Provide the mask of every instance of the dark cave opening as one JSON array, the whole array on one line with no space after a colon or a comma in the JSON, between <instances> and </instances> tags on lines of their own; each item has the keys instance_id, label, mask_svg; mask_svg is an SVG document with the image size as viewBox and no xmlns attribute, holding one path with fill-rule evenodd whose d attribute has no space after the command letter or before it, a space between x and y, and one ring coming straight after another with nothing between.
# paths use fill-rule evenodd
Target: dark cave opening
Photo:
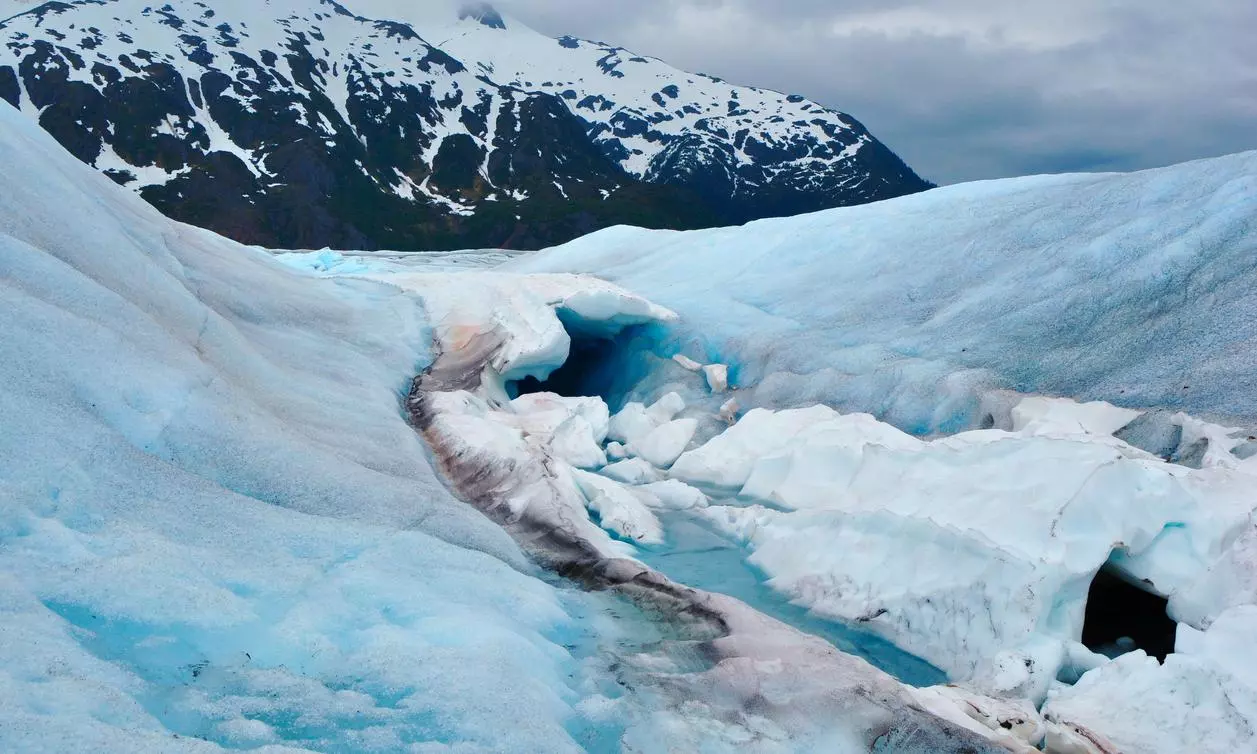
<instances>
[{"instance_id":1,"label":"dark cave opening","mask_svg":"<svg viewBox=\"0 0 1257 754\"><path fill-rule=\"evenodd\" d=\"M1111 657L1139 648L1162 661L1174 651L1176 624L1167 614L1168 599L1140 588L1110 567L1106 566L1097 573L1091 584L1086 605L1082 639L1082 643L1092 650Z\"/></svg>"},{"instance_id":2,"label":"dark cave opening","mask_svg":"<svg viewBox=\"0 0 1257 754\"><path fill-rule=\"evenodd\" d=\"M603 396L609 387L605 374L617 356L617 342L611 338L573 337L568 359L544 380L529 376L508 385L513 397L526 394L549 392L568 397L591 396Z\"/></svg>"},{"instance_id":3,"label":"dark cave opening","mask_svg":"<svg viewBox=\"0 0 1257 754\"><path fill-rule=\"evenodd\" d=\"M649 325L627 326L615 334L596 329L561 310L557 313L571 339L569 354L564 363L544 380L528 377L506 383L506 389L510 397L539 392L550 392L567 397L601 397L614 412L619 409L626 396L650 371L653 362L658 360L651 352L658 339L658 332Z\"/></svg>"}]
</instances>

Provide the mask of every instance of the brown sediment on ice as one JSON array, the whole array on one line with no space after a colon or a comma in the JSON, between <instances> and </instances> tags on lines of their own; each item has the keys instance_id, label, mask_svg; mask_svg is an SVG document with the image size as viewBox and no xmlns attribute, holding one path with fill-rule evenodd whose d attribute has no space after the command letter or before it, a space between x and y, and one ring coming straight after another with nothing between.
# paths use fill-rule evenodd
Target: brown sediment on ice
<instances>
[{"instance_id":1,"label":"brown sediment on ice","mask_svg":"<svg viewBox=\"0 0 1257 754\"><path fill-rule=\"evenodd\" d=\"M486 366L502 343L493 333L480 333L462 340L457 349L440 349L432 367L414 379L405 403L409 421L424 437L454 492L504 528L537 563L590 589L614 591L674 627L679 635L664 650L698 659L702 669L677 673L647 673L656 687L677 700L721 699L721 716L765 716L801 738L813 737L836 720L850 721L850 734L871 752L1006 752L1010 750L928 711L915 702L908 688L863 660L838 650L828 643L761 614L736 599L683 586L635 560L609 556L580 534L580 525L554 517L556 508L512 510L504 501L527 478L551 485L555 495L562 494L553 459L539 455L530 466L466 444L442 431L433 395L460 390L475 392L482 387Z\"/></svg>"}]
</instances>

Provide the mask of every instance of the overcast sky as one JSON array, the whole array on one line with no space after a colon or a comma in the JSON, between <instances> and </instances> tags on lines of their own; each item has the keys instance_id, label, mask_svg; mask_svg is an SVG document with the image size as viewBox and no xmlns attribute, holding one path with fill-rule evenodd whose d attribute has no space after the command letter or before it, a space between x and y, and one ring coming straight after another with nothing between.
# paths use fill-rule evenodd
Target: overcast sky
<instances>
[{"instance_id":1,"label":"overcast sky","mask_svg":"<svg viewBox=\"0 0 1257 754\"><path fill-rule=\"evenodd\" d=\"M734 82L798 93L855 116L926 178L942 183L1043 172L1135 169L1257 148L1257 0L499 0L495 5L536 29L554 36L566 34L616 43L687 69L716 75Z\"/></svg>"}]
</instances>

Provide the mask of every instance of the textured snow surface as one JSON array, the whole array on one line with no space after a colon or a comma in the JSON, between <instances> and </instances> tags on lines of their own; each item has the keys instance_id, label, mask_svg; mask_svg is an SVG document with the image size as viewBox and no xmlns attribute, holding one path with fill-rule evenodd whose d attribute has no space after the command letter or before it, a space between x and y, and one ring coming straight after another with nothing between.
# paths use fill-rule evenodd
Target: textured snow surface
<instances>
[{"instance_id":1,"label":"textured snow surface","mask_svg":"<svg viewBox=\"0 0 1257 754\"><path fill-rule=\"evenodd\" d=\"M516 270L594 272L682 314L682 326L670 330L674 350L728 364L742 406L791 407L823 402L847 410L869 412L911 432L952 431L981 423L979 396L995 387L1110 402L1135 408L1155 406L1257 422L1257 190L1257 151L1126 175L1044 176L952 186L905 198L730 228L689 232L611 228L507 265Z\"/></svg>"}]
</instances>

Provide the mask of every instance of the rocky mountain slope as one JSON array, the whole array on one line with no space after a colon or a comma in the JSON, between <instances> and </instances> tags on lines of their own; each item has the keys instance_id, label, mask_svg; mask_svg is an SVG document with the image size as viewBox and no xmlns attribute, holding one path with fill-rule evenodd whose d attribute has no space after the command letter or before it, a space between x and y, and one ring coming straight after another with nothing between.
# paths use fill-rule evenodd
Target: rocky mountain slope
<instances>
[{"instance_id":1,"label":"rocky mountain slope","mask_svg":"<svg viewBox=\"0 0 1257 754\"><path fill-rule=\"evenodd\" d=\"M227 0L77 0L7 6L18 14L0 22L0 96L38 122L76 156L128 186L171 217L215 230L243 242L293 248L313 247L427 249L481 246L536 248L617 223L685 229L874 201L929 187L855 120L796 96L731 85L594 41L544 37L486 6L464 7L435 3Z\"/></svg>"}]
</instances>

